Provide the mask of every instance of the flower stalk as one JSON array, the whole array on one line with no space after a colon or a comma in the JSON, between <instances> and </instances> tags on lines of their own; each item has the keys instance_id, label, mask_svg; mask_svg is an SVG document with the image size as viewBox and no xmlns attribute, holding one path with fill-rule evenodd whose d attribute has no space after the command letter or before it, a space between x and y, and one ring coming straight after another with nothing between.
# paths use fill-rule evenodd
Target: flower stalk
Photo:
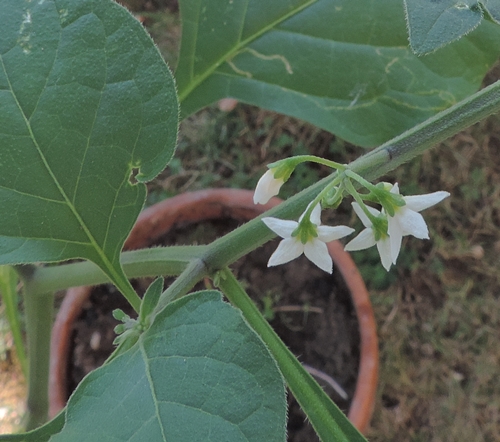
<instances>
[{"instance_id":1,"label":"flower stalk","mask_svg":"<svg viewBox=\"0 0 500 442\"><path fill-rule=\"evenodd\" d=\"M420 239L429 239L428 230L423 218L418 212L435 204L450 195L448 192L441 191L430 194L410 197L404 197L399 194L398 184L392 185L384 182L374 185L348 168L344 170L318 194L308 206L297 222L270 217L266 217L261 220L274 232L283 238L278 247L269 260L268 267L287 263L304 253L307 258L324 271L332 274L333 266L326 248L326 242L341 238L353 232L352 228L345 226L320 226L321 202L333 193L332 204L338 206L342 200L342 187L356 199L352 206L365 228L358 236L347 244L345 248L348 252L362 250L376 245L384 268L389 271L392 264L396 263L400 251L403 236L412 235ZM351 178L370 192L362 195L353 186ZM364 199L377 203L383 207L381 211L366 205ZM255 195L260 193L258 184Z\"/></svg>"}]
</instances>

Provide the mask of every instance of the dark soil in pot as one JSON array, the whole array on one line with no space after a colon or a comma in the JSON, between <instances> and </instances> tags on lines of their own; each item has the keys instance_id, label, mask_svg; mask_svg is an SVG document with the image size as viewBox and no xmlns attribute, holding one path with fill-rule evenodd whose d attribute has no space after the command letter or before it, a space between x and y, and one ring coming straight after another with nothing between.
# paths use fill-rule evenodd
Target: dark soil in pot
<instances>
[{"instance_id":1,"label":"dark soil in pot","mask_svg":"<svg viewBox=\"0 0 500 442\"><path fill-rule=\"evenodd\" d=\"M359 338L358 325L349 293L340 275L334 270L334 275L328 275L317 268L303 256L283 266L267 268L267 260L278 244L276 239L248 255L232 266L237 277L267 316L276 331L301 362L334 378L345 390L349 399L344 401L325 381L318 380L335 402L347 413L355 387L359 360ZM120 308L128 313L132 313L126 302L112 286L101 286L94 289L74 327L73 348L69 360L69 391L73 390L85 374L102 364L113 349L114 327L117 323L111 316L112 309ZM157 245L207 243L236 227L238 223L232 220L206 221L201 225L174 229L154 243ZM289 435L288 440L292 442L313 442L319 440L296 402L291 397L290 402L288 428ZM133 282L138 292L143 292L151 281L142 280ZM207 288L204 283L200 283L195 289Z\"/></svg>"}]
</instances>

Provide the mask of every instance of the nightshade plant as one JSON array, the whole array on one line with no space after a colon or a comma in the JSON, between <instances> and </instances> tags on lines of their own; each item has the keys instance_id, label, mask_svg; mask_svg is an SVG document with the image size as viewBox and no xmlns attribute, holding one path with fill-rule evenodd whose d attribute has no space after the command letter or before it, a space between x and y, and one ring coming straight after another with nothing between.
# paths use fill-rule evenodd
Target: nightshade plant
<instances>
[{"instance_id":1,"label":"nightshade plant","mask_svg":"<svg viewBox=\"0 0 500 442\"><path fill-rule=\"evenodd\" d=\"M182 23L181 51L174 79L148 34L132 15L111 0L0 0L0 264L15 268L22 281L29 351L28 430L46 422L48 353L54 291L78 285L112 282L138 313L137 321L117 312L122 323L117 349L108 362L83 379L63 412L43 426L25 434L0 436L1 441L207 441L285 441L285 381L323 441L359 441L364 440L272 331L226 266L273 237L272 229L288 241L272 263L283 263L302 251L328 272L331 264L324 259L324 241L350 233L351 229L319 226L319 210L336 207L348 193L365 228L347 247L355 251L377 244L385 269L395 263L404 234L425 238L428 230L419 212L449 195L443 191L424 196L400 196L397 184L374 183L378 178L449 136L500 109L500 86L496 83L475 94L487 70L496 62L500 49L497 2L390 0L179 0ZM182 119L206 105L226 96L301 118L354 143L375 148L348 165L311 157L296 157L271 166L255 192L257 204L276 192L301 161L318 161L333 167L335 172L267 213L207 246L160 248L122 253L123 244L145 202L146 183L162 171L174 154L179 112ZM163 275L180 275L164 292L159 278L140 300L127 277ZM188 294L198 280L210 276L233 305L223 302L219 290ZM5 267L1 274L4 296L11 296L16 281L11 267ZM408 22L411 47L424 57L414 56L408 44L405 10Z\"/></svg>"}]
</instances>

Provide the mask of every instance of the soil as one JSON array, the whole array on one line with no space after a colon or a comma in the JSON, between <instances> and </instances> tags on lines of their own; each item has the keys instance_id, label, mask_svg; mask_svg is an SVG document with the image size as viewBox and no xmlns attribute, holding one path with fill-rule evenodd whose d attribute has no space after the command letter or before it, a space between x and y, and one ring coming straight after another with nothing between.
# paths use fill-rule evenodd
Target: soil
<instances>
[{"instance_id":1,"label":"soil","mask_svg":"<svg viewBox=\"0 0 500 442\"><path fill-rule=\"evenodd\" d=\"M20 430L22 422L22 418L26 410L25 397L26 399L26 382L19 363L9 350L9 353L5 360L0 360L0 434L14 433Z\"/></svg>"},{"instance_id":2,"label":"soil","mask_svg":"<svg viewBox=\"0 0 500 442\"><path fill-rule=\"evenodd\" d=\"M304 257L282 266L267 269L267 260L278 244L275 239L241 259L232 266L236 275L267 317L275 330L301 362L334 378L346 392L349 399L344 401L329 385L318 379L332 399L346 412L354 392L359 360L359 340L358 325L349 294L340 275L334 271L334 275L328 275L317 268ZM89 371L101 365L113 349L114 327L118 323L111 315L112 310L120 308L132 316L130 309L123 297L111 286L101 286L94 289L91 296L74 328L74 350L70 357L69 380L71 392ZM155 245L180 244L198 244L207 243L238 226L232 219L205 223L194 227L184 227L173 230L157 241ZM291 395L289 397L288 442L313 442L319 440L300 408ZM151 281L134 281L135 287L139 293L143 292ZM206 289L209 280L199 285L196 289Z\"/></svg>"}]
</instances>

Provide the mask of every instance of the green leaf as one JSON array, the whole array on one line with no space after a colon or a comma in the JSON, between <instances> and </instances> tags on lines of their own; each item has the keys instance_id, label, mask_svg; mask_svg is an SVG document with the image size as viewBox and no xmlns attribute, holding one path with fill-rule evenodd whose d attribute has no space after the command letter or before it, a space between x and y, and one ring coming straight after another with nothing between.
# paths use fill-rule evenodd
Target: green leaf
<instances>
[{"instance_id":1,"label":"green leaf","mask_svg":"<svg viewBox=\"0 0 500 442\"><path fill-rule=\"evenodd\" d=\"M0 219L0 263L48 262L80 257L94 261L114 280L121 277L119 256L122 246L144 203L146 191L143 182L152 178L164 168L174 152L177 127L177 101L173 79L154 44L139 22L123 8L110 0L0 0L2 23L0 30L0 201L2 212Z\"/></svg>"},{"instance_id":2,"label":"green leaf","mask_svg":"<svg viewBox=\"0 0 500 442\"><path fill-rule=\"evenodd\" d=\"M484 0L480 3L485 9L488 13L492 20L496 22L498 24L500 24L500 0Z\"/></svg>"},{"instance_id":3,"label":"green leaf","mask_svg":"<svg viewBox=\"0 0 500 442\"><path fill-rule=\"evenodd\" d=\"M139 315L139 319L144 325L148 326L149 324L150 316L157 304L163 290L163 278L159 277L149 286L144 295L142 301Z\"/></svg>"},{"instance_id":4,"label":"green leaf","mask_svg":"<svg viewBox=\"0 0 500 442\"><path fill-rule=\"evenodd\" d=\"M60 433L51 438L52 442L83 441L156 441L194 442L201 441L242 441L269 442L285 440L286 401L283 379L264 344L242 318L241 313L223 301L219 292L206 291L190 295L171 303L157 316L151 327L140 338L137 344L124 354L91 373L84 379L70 399L66 413L66 424Z\"/></svg>"},{"instance_id":5,"label":"green leaf","mask_svg":"<svg viewBox=\"0 0 500 442\"><path fill-rule=\"evenodd\" d=\"M410 41L411 47L416 54L424 54L432 52L447 44L459 39L473 30L479 25L483 17L483 13L476 0L405 0Z\"/></svg>"},{"instance_id":6,"label":"green leaf","mask_svg":"<svg viewBox=\"0 0 500 442\"><path fill-rule=\"evenodd\" d=\"M183 29L180 58L176 74L181 104L181 116L184 117L221 98L228 97L303 119L359 145L372 146L383 142L459 101L477 90L486 72L498 57L500 30L492 23L484 23L466 37L434 54L419 58L412 53L409 47L402 0L274 0L230 1L224 0L180 0Z\"/></svg>"}]
</instances>

